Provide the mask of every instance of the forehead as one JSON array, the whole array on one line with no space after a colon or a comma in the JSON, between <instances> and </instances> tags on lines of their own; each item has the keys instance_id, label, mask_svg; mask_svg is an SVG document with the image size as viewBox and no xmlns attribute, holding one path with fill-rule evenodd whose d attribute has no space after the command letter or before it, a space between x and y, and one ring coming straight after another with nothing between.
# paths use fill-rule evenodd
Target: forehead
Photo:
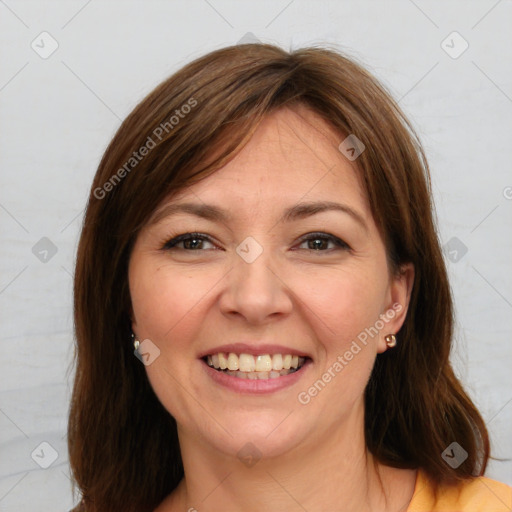
<instances>
[{"instance_id":1,"label":"forehead","mask_svg":"<svg viewBox=\"0 0 512 512\"><path fill-rule=\"evenodd\" d=\"M214 202L225 208L232 206L251 212L264 206L266 211L302 201L325 200L340 200L359 210L366 217L370 212L361 184L360 170L340 153L338 147L345 136L339 133L317 114L304 106L298 105L291 108L283 108L265 117L245 147L226 165L203 180L173 195L172 202L194 198L210 203Z\"/></svg>"}]
</instances>

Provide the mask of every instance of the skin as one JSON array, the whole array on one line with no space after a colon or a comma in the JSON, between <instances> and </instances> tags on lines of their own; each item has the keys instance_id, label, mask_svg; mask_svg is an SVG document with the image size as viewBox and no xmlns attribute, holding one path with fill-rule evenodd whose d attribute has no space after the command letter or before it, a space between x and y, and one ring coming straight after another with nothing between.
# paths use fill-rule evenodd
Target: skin
<instances>
[{"instance_id":1,"label":"skin","mask_svg":"<svg viewBox=\"0 0 512 512\"><path fill-rule=\"evenodd\" d=\"M337 148L343 138L318 116L303 106L282 109L266 117L245 148L220 170L169 199L166 204L189 202L217 205L233 217L224 222L203 219L188 213L174 214L149 223L138 236L129 265L133 331L140 340L149 339L160 349L160 356L145 368L153 389L165 408L176 418L186 477L156 511L276 511L388 511L405 510L414 490L416 471L386 467L376 462L365 447L363 394L376 357L387 349L384 335L398 332L405 318L415 270L409 264L396 274L389 269L385 249L357 175L356 162L349 162ZM312 363L292 386L268 395L245 395L219 386L210 377L198 355L221 344L248 340L279 344L309 353ZM356 337L395 305L403 306L367 343L325 387L305 405L298 401L298 394L308 390L349 349ZM300 202L331 201L346 204L363 219L365 228L347 213L331 210L288 222L278 222L284 210ZM186 249L183 243L169 250L161 249L168 240L187 232L200 232L213 238ZM264 250L254 262L246 263L235 250L248 235L254 238ZM246 443L251 443L262 457L253 467L245 467L236 454ZM302 241L301 236L314 232L330 233L350 246L341 248L331 241ZM165 205L159 205L154 220Z\"/></svg>"}]
</instances>

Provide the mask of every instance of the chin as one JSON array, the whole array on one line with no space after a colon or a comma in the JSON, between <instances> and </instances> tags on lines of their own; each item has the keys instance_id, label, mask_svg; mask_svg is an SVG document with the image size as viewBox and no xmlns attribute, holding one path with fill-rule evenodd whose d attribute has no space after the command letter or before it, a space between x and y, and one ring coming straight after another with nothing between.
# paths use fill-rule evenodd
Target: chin
<instances>
[{"instance_id":1,"label":"chin","mask_svg":"<svg viewBox=\"0 0 512 512\"><path fill-rule=\"evenodd\" d=\"M223 430L221 436L211 437L211 431L201 433L204 441L215 449L230 457L235 457L244 462L245 457L251 458L264 459L282 456L299 446L308 436L307 427L304 423L298 424L296 415L290 407L289 412L283 409L274 412L258 413L247 411L238 413L239 418L233 417L229 421L218 418L226 427L229 434Z\"/></svg>"}]
</instances>

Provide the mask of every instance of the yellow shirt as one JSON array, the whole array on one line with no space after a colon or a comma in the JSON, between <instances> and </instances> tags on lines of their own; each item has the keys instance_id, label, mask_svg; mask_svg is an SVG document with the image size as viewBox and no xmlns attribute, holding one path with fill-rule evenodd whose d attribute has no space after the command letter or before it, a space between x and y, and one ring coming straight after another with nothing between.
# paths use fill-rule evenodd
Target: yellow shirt
<instances>
[{"instance_id":1,"label":"yellow shirt","mask_svg":"<svg viewBox=\"0 0 512 512\"><path fill-rule=\"evenodd\" d=\"M436 501L432 486L422 470L418 470L414 493L406 512L512 512L512 487L500 482L484 477L479 477L455 487L441 486Z\"/></svg>"}]
</instances>

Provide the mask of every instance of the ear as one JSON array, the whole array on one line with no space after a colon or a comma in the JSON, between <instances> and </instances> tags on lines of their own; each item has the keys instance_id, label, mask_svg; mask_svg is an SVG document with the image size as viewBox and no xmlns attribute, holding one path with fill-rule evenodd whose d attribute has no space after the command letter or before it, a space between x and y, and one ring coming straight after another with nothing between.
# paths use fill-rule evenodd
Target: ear
<instances>
[{"instance_id":1,"label":"ear","mask_svg":"<svg viewBox=\"0 0 512 512\"><path fill-rule=\"evenodd\" d=\"M388 349L385 340L385 336L389 334L396 334L401 329L406 317L409 305L414 282L415 271L413 263L408 263L401 266L397 273L390 277L389 287L385 304L384 309L381 314L381 318L384 324L383 328L380 330L377 350L380 354Z\"/></svg>"}]
</instances>

